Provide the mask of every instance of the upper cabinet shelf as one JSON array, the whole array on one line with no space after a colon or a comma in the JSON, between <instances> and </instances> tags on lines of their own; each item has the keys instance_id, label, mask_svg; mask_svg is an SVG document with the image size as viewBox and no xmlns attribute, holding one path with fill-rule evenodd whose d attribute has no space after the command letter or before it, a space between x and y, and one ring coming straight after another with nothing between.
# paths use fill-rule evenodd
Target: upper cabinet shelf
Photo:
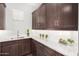
<instances>
[{"instance_id":1,"label":"upper cabinet shelf","mask_svg":"<svg viewBox=\"0 0 79 59\"><path fill-rule=\"evenodd\" d=\"M32 28L35 29L40 29L44 30L42 29L51 30L78 30L78 4L76 3L45 3L43 4L36 10L32 13L33 18L32 19Z\"/></svg>"},{"instance_id":2,"label":"upper cabinet shelf","mask_svg":"<svg viewBox=\"0 0 79 59\"><path fill-rule=\"evenodd\" d=\"M4 3L0 3L0 30L4 30L5 24L5 9L6 5Z\"/></svg>"}]
</instances>

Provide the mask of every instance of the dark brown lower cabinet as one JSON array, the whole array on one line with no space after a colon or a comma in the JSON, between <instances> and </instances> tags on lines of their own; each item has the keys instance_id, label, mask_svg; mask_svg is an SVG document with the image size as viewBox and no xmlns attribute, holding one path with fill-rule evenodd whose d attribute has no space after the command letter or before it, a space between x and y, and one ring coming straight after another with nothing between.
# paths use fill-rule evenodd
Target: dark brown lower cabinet
<instances>
[{"instance_id":1,"label":"dark brown lower cabinet","mask_svg":"<svg viewBox=\"0 0 79 59\"><path fill-rule=\"evenodd\" d=\"M32 46L33 50L32 48L32 54L35 56L63 56L63 54L61 54L58 52L42 44L34 40L32 42Z\"/></svg>"},{"instance_id":2,"label":"dark brown lower cabinet","mask_svg":"<svg viewBox=\"0 0 79 59\"><path fill-rule=\"evenodd\" d=\"M21 55L19 56L23 55L27 55L31 53L31 46L30 48L31 44L30 46L31 40L29 39L24 40L26 39L22 40L19 40L18 43L18 47L19 45L18 50L18 55Z\"/></svg>"},{"instance_id":3,"label":"dark brown lower cabinet","mask_svg":"<svg viewBox=\"0 0 79 59\"><path fill-rule=\"evenodd\" d=\"M63 55L52 49L34 40L30 38L26 39L24 39L16 40L12 41L0 42L0 56L63 56Z\"/></svg>"},{"instance_id":4,"label":"dark brown lower cabinet","mask_svg":"<svg viewBox=\"0 0 79 59\"><path fill-rule=\"evenodd\" d=\"M17 40L4 42L1 42L1 56L22 56L27 55L31 53L30 43L30 39L24 39L20 40Z\"/></svg>"},{"instance_id":5,"label":"dark brown lower cabinet","mask_svg":"<svg viewBox=\"0 0 79 59\"><path fill-rule=\"evenodd\" d=\"M1 53L2 51L2 56L17 56L18 54L18 44L14 43L16 44L11 44L7 46L4 46L3 45L2 50Z\"/></svg>"}]
</instances>

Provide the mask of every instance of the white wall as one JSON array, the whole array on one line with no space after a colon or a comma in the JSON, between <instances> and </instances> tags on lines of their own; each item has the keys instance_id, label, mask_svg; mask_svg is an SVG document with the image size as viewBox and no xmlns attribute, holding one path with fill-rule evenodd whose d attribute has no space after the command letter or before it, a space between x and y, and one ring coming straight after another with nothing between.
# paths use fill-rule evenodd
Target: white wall
<instances>
[{"instance_id":1,"label":"white wall","mask_svg":"<svg viewBox=\"0 0 79 59\"><path fill-rule=\"evenodd\" d=\"M39 4L41 3L35 3L37 4L33 3L7 3L6 6L7 4L6 11L6 22L5 26L6 30L10 30L14 32L16 32L18 29L21 33L22 34L23 32L23 35L27 28L28 29L32 29L32 12L41 5ZM13 8L14 9L20 10L24 12L24 19L20 21L16 20L13 19L12 12Z\"/></svg>"},{"instance_id":2,"label":"white wall","mask_svg":"<svg viewBox=\"0 0 79 59\"><path fill-rule=\"evenodd\" d=\"M5 29L7 30L0 30L0 41L2 37L3 39L2 40L6 38L7 37L8 39L9 35L11 37L12 36L16 36L16 31L19 30L20 32L20 34L25 35L27 35L25 33L26 29L32 29L32 12L39 7L41 3L6 3L6 7L7 6L5 11L6 11L5 25ZM20 21L16 20L13 19L12 12L13 9L16 9L24 12L24 16L23 20ZM3 33L5 34L2 34Z\"/></svg>"}]
</instances>

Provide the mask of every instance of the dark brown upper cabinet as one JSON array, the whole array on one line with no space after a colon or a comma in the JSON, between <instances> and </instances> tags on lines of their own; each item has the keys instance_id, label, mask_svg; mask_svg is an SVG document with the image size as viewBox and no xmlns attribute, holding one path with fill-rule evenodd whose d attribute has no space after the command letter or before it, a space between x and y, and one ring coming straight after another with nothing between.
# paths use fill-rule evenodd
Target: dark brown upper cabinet
<instances>
[{"instance_id":1,"label":"dark brown upper cabinet","mask_svg":"<svg viewBox=\"0 0 79 59\"><path fill-rule=\"evenodd\" d=\"M0 30L4 30L5 20L5 7L6 7L4 3L0 3Z\"/></svg>"},{"instance_id":2,"label":"dark brown upper cabinet","mask_svg":"<svg viewBox=\"0 0 79 59\"><path fill-rule=\"evenodd\" d=\"M32 13L33 17L32 15L33 20L32 21L32 25L33 29L46 29L46 13L45 6L47 5L44 5L40 6L37 10Z\"/></svg>"},{"instance_id":3,"label":"dark brown upper cabinet","mask_svg":"<svg viewBox=\"0 0 79 59\"><path fill-rule=\"evenodd\" d=\"M38 29L36 28L41 29L55 30L78 30L78 4L76 3L47 3L45 4L46 3L42 4L36 11L34 11L32 15L33 15L33 19L32 26L33 24L32 28L34 29ZM41 15L38 15L38 18L37 15L34 13L38 13ZM38 20L36 19L39 19L39 22L35 22ZM42 10L39 12L37 11ZM35 18L36 16L37 18Z\"/></svg>"},{"instance_id":4,"label":"dark brown upper cabinet","mask_svg":"<svg viewBox=\"0 0 79 59\"><path fill-rule=\"evenodd\" d=\"M78 24L78 4L72 3L61 3L63 4L57 3L58 4L55 3L53 4L46 4L47 6L47 16L48 24L47 29L51 29L62 30L77 30Z\"/></svg>"}]
</instances>

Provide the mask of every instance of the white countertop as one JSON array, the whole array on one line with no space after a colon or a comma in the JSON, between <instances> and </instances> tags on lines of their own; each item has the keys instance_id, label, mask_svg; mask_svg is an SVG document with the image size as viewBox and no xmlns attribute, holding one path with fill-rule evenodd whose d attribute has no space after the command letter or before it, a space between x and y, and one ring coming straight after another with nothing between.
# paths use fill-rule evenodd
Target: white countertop
<instances>
[{"instance_id":1,"label":"white countertop","mask_svg":"<svg viewBox=\"0 0 79 59\"><path fill-rule=\"evenodd\" d=\"M72 46L66 46L59 43L54 42L50 42L46 40L41 39L34 37L33 38L33 39L47 46L52 49L53 49L62 54L66 56L77 56L77 53L78 51L74 49L78 49L76 47Z\"/></svg>"},{"instance_id":2,"label":"white countertop","mask_svg":"<svg viewBox=\"0 0 79 59\"><path fill-rule=\"evenodd\" d=\"M78 51L74 49L77 49L76 47L74 48L74 46L65 46L57 42L52 42L47 40L39 39L41 38L32 37L33 39L45 45L46 46L47 46L52 49L53 49L62 54L68 56L77 56L77 53ZM17 40L28 38L32 38L30 37L22 37L18 38L14 37L15 38L12 38L4 40L0 40L0 42L8 41Z\"/></svg>"},{"instance_id":3,"label":"white countertop","mask_svg":"<svg viewBox=\"0 0 79 59\"><path fill-rule=\"evenodd\" d=\"M2 41L0 38L0 42L11 41L15 40L19 40L28 38L32 38L30 37L17 37L19 38L15 37L11 37L11 38L2 39Z\"/></svg>"}]
</instances>

